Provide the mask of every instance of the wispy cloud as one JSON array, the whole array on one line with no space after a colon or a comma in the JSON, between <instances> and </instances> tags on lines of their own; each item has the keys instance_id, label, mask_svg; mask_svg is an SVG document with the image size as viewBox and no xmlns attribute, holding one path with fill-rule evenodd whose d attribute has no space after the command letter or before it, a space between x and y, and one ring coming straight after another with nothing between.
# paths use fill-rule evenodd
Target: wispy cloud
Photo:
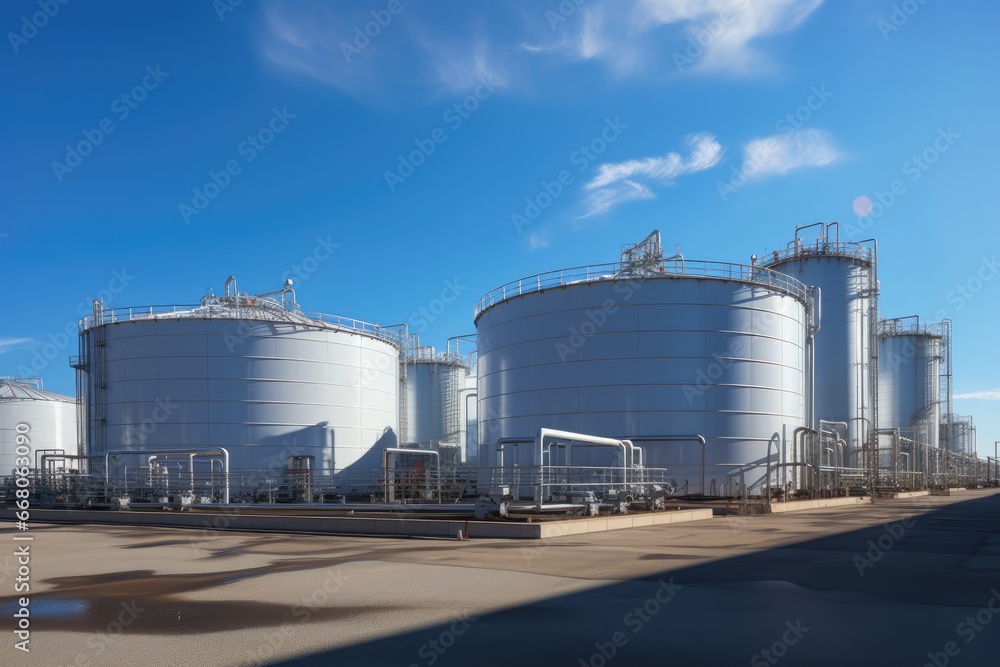
<instances>
[{"instance_id":1,"label":"wispy cloud","mask_svg":"<svg viewBox=\"0 0 1000 667\"><path fill-rule=\"evenodd\" d=\"M752 140L744 146L742 173L749 178L785 174L792 171L804 168L824 166L832 163L841 157L828 132L816 129L794 131Z\"/></svg>"},{"instance_id":2,"label":"wispy cloud","mask_svg":"<svg viewBox=\"0 0 1000 667\"><path fill-rule=\"evenodd\" d=\"M258 49L265 60L283 71L310 78L367 101L389 100L409 90L430 99L442 94L467 91L485 71L505 81L505 91L535 89L536 78L583 61L601 62L615 77L642 76L657 79L690 72L717 72L741 76L759 75L774 69L766 38L793 30L815 11L823 0L589 0L585 5L549 3L548 10L525 0L499 4L428 5L404 2L398 14L356 5L305 0L271 0L264 5ZM677 62L678 54L689 61L682 69Z\"/></svg>"},{"instance_id":3,"label":"wispy cloud","mask_svg":"<svg viewBox=\"0 0 1000 667\"><path fill-rule=\"evenodd\" d=\"M586 212L578 217L583 218L601 214L606 212L615 206L629 201L655 198L655 193L648 187L630 180L626 180L621 183L599 189L586 197L584 201Z\"/></svg>"},{"instance_id":4,"label":"wispy cloud","mask_svg":"<svg viewBox=\"0 0 1000 667\"><path fill-rule=\"evenodd\" d=\"M709 169L719 163L723 154L723 148L710 133L702 133L688 137L687 142L691 149L690 156L686 159L677 152L670 152L665 155L633 159L622 162L601 164L598 168L596 176L583 187L591 192L585 199L586 212L581 217L587 217L600 214L621 203L634 200L655 198L655 192L647 185L639 181L650 181L669 186L673 185L676 177Z\"/></svg>"},{"instance_id":5,"label":"wispy cloud","mask_svg":"<svg viewBox=\"0 0 1000 667\"><path fill-rule=\"evenodd\" d=\"M540 232L534 232L529 235L528 240L528 245L529 249L534 250L545 248L549 246L550 244L549 240L545 234Z\"/></svg>"},{"instance_id":6,"label":"wispy cloud","mask_svg":"<svg viewBox=\"0 0 1000 667\"><path fill-rule=\"evenodd\" d=\"M33 343L33 338L22 338L0 337L0 355L18 348L27 346L29 344Z\"/></svg>"},{"instance_id":7,"label":"wispy cloud","mask_svg":"<svg viewBox=\"0 0 1000 667\"><path fill-rule=\"evenodd\" d=\"M635 29L651 29L666 25L682 25L689 41L684 46L695 45L690 50L686 48L677 52L692 60L690 71L718 71L740 75L760 73L771 69L771 64L760 44L760 38L788 32L796 28L822 4L823 0L639 0L633 21Z\"/></svg>"},{"instance_id":8,"label":"wispy cloud","mask_svg":"<svg viewBox=\"0 0 1000 667\"><path fill-rule=\"evenodd\" d=\"M282 69L317 80L350 95L375 102L396 96L406 88L431 99L443 93L459 92L468 93L485 74L503 80L502 58L493 50L483 31L474 29L445 31L439 24L422 21L408 3L401 5L404 10L396 14L382 11L378 20L373 12L339 3L295 2L277 2L265 6L260 51L267 60Z\"/></svg>"},{"instance_id":9,"label":"wispy cloud","mask_svg":"<svg viewBox=\"0 0 1000 667\"><path fill-rule=\"evenodd\" d=\"M1000 388L980 391L963 394L957 394L953 397L956 399L993 400L1000 400Z\"/></svg>"}]
</instances>

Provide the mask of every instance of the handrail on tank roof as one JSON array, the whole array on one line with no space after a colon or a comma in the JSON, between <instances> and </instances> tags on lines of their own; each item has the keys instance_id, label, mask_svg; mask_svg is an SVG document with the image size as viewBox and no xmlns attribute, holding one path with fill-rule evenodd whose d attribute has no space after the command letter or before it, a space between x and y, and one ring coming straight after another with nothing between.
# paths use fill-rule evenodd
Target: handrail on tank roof
<instances>
[{"instance_id":1,"label":"handrail on tank roof","mask_svg":"<svg viewBox=\"0 0 1000 667\"><path fill-rule=\"evenodd\" d=\"M879 321L877 327L877 335L882 336L922 335L942 338L945 337L945 326L943 322L931 323L921 323L918 316L913 315L899 318L887 318ZM904 323L903 320L913 319L916 321Z\"/></svg>"},{"instance_id":2,"label":"handrail on tank roof","mask_svg":"<svg viewBox=\"0 0 1000 667\"><path fill-rule=\"evenodd\" d=\"M551 271L516 280L496 288L483 296L475 306L474 317L478 316L489 307L510 298L557 287L605 281L680 278L703 278L721 280L735 280L761 286L790 295L804 302L808 300L807 287L800 281L792 277L761 266L712 261L666 258L656 267L618 262L574 267Z\"/></svg>"},{"instance_id":3,"label":"handrail on tank roof","mask_svg":"<svg viewBox=\"0 0 1000 667\"><path fill-rule=\"evenodd\" d=\"M874 251L858 242L852 242L830 241L822 238L812 242L805 242L798 238L788 243L784 250L775 250L769 254L765 253L761 259L761 265L766 267L793 259L820 256L836 256L860 259L869 263L872 259Z\"/></svg>"},{"instance_id":4,"label":"handrail on tank roof","mask_svg":"<svg viewBox=\"0 0 1000 667\"><path fill-rule=\"evenodd\" d=\"M187 319L237 319L285 322L323 328L341 329L366 334L392 343L404 348L405 333L398 330L398 326L382 326L347 317L309 311L266 308L241 307L238 312L234 308L220 307L206 307L190 304L154 305L136 307L102 308L78 321L80 330L84 331L110 323L137 321Z\"/></svg>"}]
</instances>

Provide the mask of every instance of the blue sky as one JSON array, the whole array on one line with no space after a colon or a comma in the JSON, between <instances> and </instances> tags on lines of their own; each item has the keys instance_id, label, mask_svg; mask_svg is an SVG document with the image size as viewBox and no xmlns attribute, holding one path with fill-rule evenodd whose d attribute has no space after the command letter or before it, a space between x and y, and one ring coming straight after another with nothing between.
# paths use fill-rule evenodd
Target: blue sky
<instances>
[{"instance_id":1,"label":"blue sky","mask_svg":"<svg viewBox=\"0 0 1000 667\"><path fill-rule=\"evenodd\" d=\"M620 246L659 228L669 248L679 244L688 258L736 261L785 245L798 223L839 220L847 236L880 238L883 312L954 320L956 411L976 416L982 454L1000 437L1000 395L996 343L1000 289L994 191L1000 135L996 125L999 9L991 2L843 0L646 0L538 2L189 2L99 3L6 1L0 9L4 144L0 257L10 284L0 326L0 376L31 370L52 390L72 395L75 341L64 336L90 301L101 295L114 306L193 302L234 273L242 290L270 291L292 276L304 307L386 324L407 321L428 344L473 331L472 309L481 294L512 279L562 267L616 260Z\"/></svg>"}]
</instances>

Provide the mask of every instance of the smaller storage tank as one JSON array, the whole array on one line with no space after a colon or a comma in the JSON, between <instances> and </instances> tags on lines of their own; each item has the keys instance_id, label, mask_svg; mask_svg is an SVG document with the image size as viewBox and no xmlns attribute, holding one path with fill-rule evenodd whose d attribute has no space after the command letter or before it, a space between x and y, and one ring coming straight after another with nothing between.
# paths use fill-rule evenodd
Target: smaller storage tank
<instances>
[{"instance_id":1,"label":"smaller storage tank","mask_svg":"<svg viewBox=\"0 0 1000 667\"><path fill-rule=\"evenodd\" d=\"M974 454L976 450L976 429L974 425L972 416L964 416L956 414L945 414L940 427L941 433L942 447L954 453L965 454Z\"/></svg>"},{"instance_id":2,"label":"smaller storage tank","mask_svg":"<svg viewBox=\"0 0 1000 667\"><path fill-rule=\"evenodd\" d=\"M777 250L762 259L763 266L818 289L821 296L822 325L814 336L806 382L814 388L811 404L807 406L807 424L818 429L820 420L848 423L848 444L854 452L866 441L865 425L872 415L871 395L874 391L870 377L870 354L877 310L877 259L875 249L853 242L840 242L838 223L814 223L796 227L793 239L784 250ZM800 234L810 228L818 228L817 238L812 240Z\"/></svg>"},{"instance_id":3,"label":"smaller storage tank","mask_svg":"<svg viewBox=\"0 0 1000 667\"><path fill-rule=\"evenodd\" d=\"M878 371L879 429L900 429L901 434L920 443L938 447L941 416L940 378L942 354L942 335L939 324L921 325L918 317L882 320L878 332Z\"/></svg>"},{"instance_id":4,"label":"smaller storage tank","mask_svg":"<svg viewBox=\"0 0 1000 667\"><path fill-rule=\"evenodd\" d=\"M36 466L36 451L49 450L45 453L55 453L59 450L68 455L74 456L78 454L77 433L77 403L73 398L45 391L40 378L0 377L0 476L9 476L17 465L18 446L26 446L29 451L25 456L30 460L29 469ZM53 463L58 468L78 468L72 460Z\"/></svg>"},{"instance_id":5,"label":"smaller storage tank","mask_svg":"<svg viewBox=\"0 0 1000 667\"><path fill-rule=\"evenodd\" d=\"M409 442L425 444L435 443L451 443L464 449L466 444L467 418L465 408L469 371L468 359L454 352L440 352L431 346L422 346L418 344L409 348L406 355L406 417L404 438Z\"/></svg>"}]
</instances>

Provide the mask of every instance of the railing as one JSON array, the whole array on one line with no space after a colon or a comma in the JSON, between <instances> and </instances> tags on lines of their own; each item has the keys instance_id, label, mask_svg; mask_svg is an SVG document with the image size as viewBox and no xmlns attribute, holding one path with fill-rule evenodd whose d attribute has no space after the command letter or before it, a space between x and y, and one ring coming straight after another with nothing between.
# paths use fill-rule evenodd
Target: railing
<instances>
[{"instance_id":1,"label":"railing","mask_svg":"<svg viewBox=\"0 0 1000 667\"><path fill-rule=\"evenodd\" d=\"M231 319L290 322L323 328L333 328L362 333L388 341L402 348L406 339L401 327L386 327L352 318L310 311L297 310L293 311L274 308L247 306L205 306L191 305L154 305L137 307L105 308L80 320L79 327L82 332L108 323L168 319Z\"/></svg>"},{"instance_id":2,"label":"railing","mask_svg":"<svg viewBox=\"0 0 1000 667\"><path fill-rule=\"evenodd\" d=\"M408 348L406 355L406 361L410 363L438 363L456 365L467 366L467 356L460 355L445 351L439 351L432 347L428 346L411 347Z\"/></svg>"},{"instance_id":3,"label":"railing","mask_svg":"<svg viewBox=\"0 0 1000 667\"><path fill-rule=\"evenodd\" d=\"M874 249L852 242L837 242L820 240L809 243L801 242L797 244L793 241L784 250L776 250L760 259L764 267L788 260L816 256L837 256L861 259L870 263L874 257Z\"/></svg>"},{"instance_id":4,"label":"railing","mask_svg":"<svg viewBox=\"0 0 1000 667\"><path fill-rule=\"evenodd\" d=\"M878 322L877 334L881 336L910 335L922 335L942 338L944 334L942 323L924 323L922 324L918 321L904 323L901 319L885 319Z\"/></svg>"},{"instance_id":5,"label":"railing","mask_svg":"<svg viewBox=\"0 0 1000 667\"><path fill-rule=\"evenodd\" d=\"M496 288L482 297L476 305L474 313L476 317L489 307L507 299L556 287L604 281L631 280L684 277L739 281L761 286L793 296L803 301L807 300L807 287L797 279L763 267L721 262L677 259L665 259L652 266L648 264L611 263L568 268L544 273L516 280Z\"/></svg>"}]
</instances>

